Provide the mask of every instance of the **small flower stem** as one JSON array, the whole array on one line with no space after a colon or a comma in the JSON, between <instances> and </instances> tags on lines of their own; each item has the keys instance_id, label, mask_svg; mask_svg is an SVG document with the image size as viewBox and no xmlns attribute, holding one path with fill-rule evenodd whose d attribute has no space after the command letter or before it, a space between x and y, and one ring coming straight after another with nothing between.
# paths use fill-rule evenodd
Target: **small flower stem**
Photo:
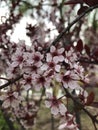
<instances>
[{"instance_id":1,"label":"small flower stem","mask_svg":"<svg viewBox=\"0 0 98 130\"><path fill-rule=\"evenodd\" d=\"M54 125L54 118L52 114L51 115L51 130L55 130Z\"/></svg>"},{"instance_id":2,"label":"small flower stem","mask_svg":"<svg viewBox=\"0 0 98 130\"><path fill-rule=\"evenodd\" d=\"M59 98L57 99L59 100L66 96L67 95L64 95Z\"/></svg>"}]
</instances>

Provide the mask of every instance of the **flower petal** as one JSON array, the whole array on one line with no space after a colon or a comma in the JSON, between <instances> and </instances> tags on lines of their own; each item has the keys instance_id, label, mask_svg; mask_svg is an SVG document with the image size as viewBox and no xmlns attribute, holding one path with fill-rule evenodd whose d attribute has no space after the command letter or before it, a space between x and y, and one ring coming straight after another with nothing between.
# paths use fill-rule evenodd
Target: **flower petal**
<instances>
[{"instance_id":1,"label":"flower petal","mask_svg":"<svg viewBox=\"0 0 98 130\"><path fill-rule=\"evenodd\" d=\"M49 101L45 101L45 104L47 108L50 108L51 106L51 102Z\"/></svg>"},{"instance_id":2,"label":"flower petal","mask_svg":"<svg viewBox=\"0 0 98 130\"><path fill-rule=\"evenodd\" d=\"M55 115L57 115L59 112L58 108L56 106L52 106L51 109L51 113Z\"/></svg>"},{"instance_id":3,"label":"flower petal","mask_svg":"<svg viewBox=\"0 0 98 130\"><path fill-rule=\"evenodd\" d=\"M64 104L60 103L59 106L60 111L61 115L65 115L65 114L67 110Z\"/></svg>"}]
</instances>

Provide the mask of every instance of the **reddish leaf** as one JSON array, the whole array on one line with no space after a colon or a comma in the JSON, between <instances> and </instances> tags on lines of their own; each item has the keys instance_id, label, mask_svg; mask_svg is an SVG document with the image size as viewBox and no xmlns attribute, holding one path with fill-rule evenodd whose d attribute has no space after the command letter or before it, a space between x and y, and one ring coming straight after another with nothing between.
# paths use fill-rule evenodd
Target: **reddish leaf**
<instances>
[{"instance_id":1,"label":"reddish leaf","mask_svg":"<svg viewBox=\"0 0 98 130\"><path fill-rule=\"evenodd\" d=\"M94 56L98 56L98 49L96 49L93 53Z\"/></svg>"},{"instance_id":2,"label":"reddish leaf","mask_svg":"<svg viewBox=\"0 0 98 130\"><path fill-rule=\"evenodd\" d=\"M90 50L89 46L85 45L85 47L84 47L86 52L89 57L90 55Z\"/></svg>"},{"instance_id":3,"label":"reddish leaf","mask_svg":"<svg viewBox=\"0 0 98 130\"><path fill-rule=\"evenodd\" d=\"M97 5L98 4L98 0L83 0L83 3L84 1L87 5L92 6Z\"/></svg>"},{"instance_id":4,"label":"reddish leaf","mask_svg":"<svg viewBox=\"0 0 98 130\"><path fill-rule=\"evenodd\" d=\"M65 5L76 4L83 3L83 0L70 0L64 3Z\"/></svg>"},{"instance_id":5,"label":"reddish leaf","mask_svg":"<svg viewBox=\"0 0 98 130\"><path fill-rule=\"evenodd\" d=\"M80 4L78 3L82 4L83 2L90 6L93 6L98 4L98 0L70 0L64 3L65 5L72 4Z\"/></svg>"},{"instance_id":6,"label":"reddish leaf","mask_svg":"<svg viewBox=\"0 0 98 130\"><path fill-rule=\"evenodd\" d=\"M76 49L77 51L81 52L83 49L83 43L81 39L77 42Z\"/></svg>"},{"instance_id":7,"label":"reddish leaf","mask_svg":"<svg viewBox=\"0 0 98 130\"><path fill-rule=\"evenodd\" d=\"M86 105L91 105L93 103L95 96L94 92L90 92L89 96L88 94L87 100L85 104Z\"/></svg>"},{"instance_id":8,"label":"reddish leaf","mask_svg":"<svg viewBox=\"0 0 98 130\"><path fill-rule=\"evenodd\" d=\"M87 6L83 6L78 10L77 14L79 15L84 12L84 11L88 9L88 7Z\"/></svg>"}]
</instances>

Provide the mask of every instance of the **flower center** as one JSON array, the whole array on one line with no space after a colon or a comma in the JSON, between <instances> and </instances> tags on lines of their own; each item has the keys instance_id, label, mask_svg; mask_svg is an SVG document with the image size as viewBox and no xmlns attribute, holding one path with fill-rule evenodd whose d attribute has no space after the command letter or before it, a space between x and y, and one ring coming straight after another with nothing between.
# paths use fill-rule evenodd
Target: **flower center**
<instances>
[{"instance_id":1,"label":"flower center","mask_svg":"<svg viewBox=\"0 0 98 130\"><path fill-rule=\"evenodd\" d=\"M45 78L43 76L39 78L38 81L40 83L44 83L45 82Z\"/></svg>"},{"instance_id":2,"label":"flower center","mask_svg":"<svg viewBox=\"0 0 98 130\"><path fill-rule=\"evenodd\" d=\"M67 82L68 81L71 79L69 75L65 75L64 77L63 75L63 81Z\"/></svg>"},{"instance_id":3,"label":"flower center","mask_svg":"<svg viewBox=\"0 0 98 130\"><path fill-rule=\"evenodd\" d=\"M54 98L52 101L52 104L55 106L59 105L58 104L58 100Z\"/></svg>"},{"instance_id":4,"label":"flower center","mask_svg":"<svg viewBox=\"0 0 98 130\"><path fill-rule=\"evenodd\" d=\"M34 57L34 61L37 62L40 60L40 57L35 55Z\"/></svg>"},{"instance_id":5,"label":"flower center","mask_svg":"<svg viewBox=\"0 0 98 130\"><path fill-rule=\"evenodd\" d=\"M23 61L23 57L22 56L18 56L18 61L21 62Z\"/></svg>"},{"instance_id":6,"label":"flower center","mask_svg":"<svg viewBox=\"0 0 98 130\"><path fill-rule=\"evenodd\" d=\"M49 67L52 68L56 65L52 62L49 62Z\"/></svg>"},{"instance_id":7,"label":"flower center","mask_svg":"<svg viewBox=\"0 0 98 130\"><path fill-rule=\"evenodd\" d=\"M31 79L32 81L31 77L28 77L26 80L27 83L31 83Z\"/></svg>"}]
</instances>

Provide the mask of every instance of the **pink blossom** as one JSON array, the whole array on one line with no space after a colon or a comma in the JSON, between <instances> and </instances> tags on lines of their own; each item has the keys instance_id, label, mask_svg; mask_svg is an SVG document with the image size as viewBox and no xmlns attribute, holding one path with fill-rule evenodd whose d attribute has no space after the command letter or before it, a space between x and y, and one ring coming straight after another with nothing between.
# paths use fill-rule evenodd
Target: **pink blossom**
<instances>
[{"instance_id":1,"label":"pink blossom","mask_svg":"<svg viewBox=\"0 0 98 130\"><path fill-rule=\"evenodd\" d=\"M22 84L24 89L27 90L28 90L33 86L32 81L33 83L33 79L31 75L28 75L24 74L23 79L21 82L21 84Z\"/></svg>"},{"instance_id":2,"label":"pink blossom","mask_svg":"<svg viewBox=\"0 0 98 130\"><path fill-rule=\"evenodd\" d=\"M84 90L81 88L77 95L78 95L78 97L83 105L84 104L88 101L87 100L88 94L86 90Z\"/></svg>"},{"instance_id":3,"label":"pink blossom","mask_svg":"<svg viewBox=\"0 0 98 130\"><path fill-rule=\"evenodd\" d=\"M77 56L73 49L74 48L70 48L70 50L69 51L65 51L65 62L68 63L72 68L73 64L74 63L77 61Z\"/></svg>"},{"instance_id":4,"label":"pink blossom","mask_svg":"<svg viewBox=\"0 0 98 130\"><path fill-rule=\"evenodd\" d=\"M7 75L9 78L10 79L14 78L18 75L20 75L18 74L22 72L18 70L20 69L16 67L13 67L13 64L8 64L8 68L6 70Z\"/></svg>"},{"instance_id":5,"label":"pink blossom","mask_svg":"<svg viewBox=\"0 0 98 130\"><path fill-rule=\"evenodd\" d=\"M34 64L28 64L26 63L23 67L22 72L25 73L26 72L28 74L37 73L35 74L40 73L41 69L39 68L41 67L40 64L37 64L37 65L33 63Z\"/></svg>"},{"instance_id":6,"label":"pink blossom","mask_svg":"<svg viewBox=\"0 0 98 130\"><path fill-rule=\"evenodd\" d=\"M50 86L51 78L45 76L44 73L42 74L32 74L33 81L33 85L36 91L37 89L38 91L42 88L44 87L47 88Z\"/></svg>"},{"instance_id":7,"label":"pink blossom","mask_svg":"<svg viewBox=\"0 0 98 130\"><path fill-rule=\"evenodd\" d=\"M11 107L15 108L18 107L18 106L22 99L17 92L12 92L10 91L8 92L4 95L0 96L0 100L4 101L3 102L2 107L6 108Z\"/></svg>"},{"instance_id":8,"label":"pink blossom","mask_svg":"<svg viewBox=\"0 0 98 130\"><path fill-rule=\"evenodd\" d=\"M64 61L64 55L63 57L64 48L59 48L59 49L54 46L51 46L50 49L50 53L52 56L54 61L58 62L56 63Z\"/></svg>"},{"instance_id":9,"label":"pink blossom","mask_svg":"<svg viewBox=\"0 0 98 130\"><path fill-rule=\"evenodd\" d=\"M35 102L31 101L27 102L24 103L20 105L22 106L19 106L17 109L16 108L14 113L16 117L16 118L20 119L20 123L27 129L32 127L34 125L37 111L38 111L38 107L36 106Z\"/></svg>"},{"instance_id":10,"label":"pink blossom","mask_svg":"<svg viewBox=\"0 0 98 130\"><path fill-rule=\"evenodd\" d=\"M34 63L36 65L40 65L41 67L42 63L43 55L39 52L37 51L33 51L35 52L30 53L28 59L27 58L27 63L32 64Z\"/></svg>"},{"instance_id":11,"label":"pink blossom","mask_svg":"<svg viewBox=\"0 0 98 130\"><path fill-rule=\"evenodd\" d=\"M88 75L85 75L84 72L84 68L80 65L78 64L80 63L76 63L73 65L74 71L78 76L80 79L81 80L84 82L89 83Z\"/></svg>"},{"instance_id":12,"label":"pink blossom","mask_svg":"<svg viewBox=\"0 0 98 130\"><path fill-rule=\"evenodd\" d=\"M13 67L17 67L19 65L22 69L22 63L24 59L23 58L23 52L19 49L15 50L17 51L12 55L12 65Z\"/></svg>"},{"instance_id":13,"label":"pink blossom","mask_svg":"<svg viewBox=\"0 0 98 130\"><path fill-rule=\"evenodd\" d=\"M76 63L72 65L74 66L73 67L76 74L80 77L82 77L84 73L84 68L80 65L78 64L80 63Z\"/></svg>"},{"instance_id":14,"label":"pink blossom","mask_svg":"<svg viewBox=\"0 0 98 130\"><path fill-rule=\"evenodd\" d=\"M54 59L53 58L50 53L48 55L47 53L46 60L47 63L42 66L41 69L43 70L47 70L51 69L57 72L61 72L60 71L61 66L57 63L58 61Z\"/></svg>"},{"instance_id":15,"label":"pink blossom","mask_svg":"<svg viewBox=\"0 0 98 130\"><path fill-rule=\"evenodd\" d=\"M46 107L51 108L51 113L55 115L57 115L59 112L61 115L65 115L65 113L67 110L64 104L58 99L50 93L47 92L46 95L48 99L45 101Z\"/></svg>"},{"instance_id":16,"label":"pink blossom","mask_svg":"<svg viewBox=\"0 0 98 130\"><path fill-rule=\"evenodd\" d=\"M68 71L64 73L62 73L58 76L56 77L57 81L62 82L64 87L67 88L76 89L74 88L79 88L80 87L78 83L79 78L78 75L77 75L72 71Z\"/></svg>"}]
</instances>

